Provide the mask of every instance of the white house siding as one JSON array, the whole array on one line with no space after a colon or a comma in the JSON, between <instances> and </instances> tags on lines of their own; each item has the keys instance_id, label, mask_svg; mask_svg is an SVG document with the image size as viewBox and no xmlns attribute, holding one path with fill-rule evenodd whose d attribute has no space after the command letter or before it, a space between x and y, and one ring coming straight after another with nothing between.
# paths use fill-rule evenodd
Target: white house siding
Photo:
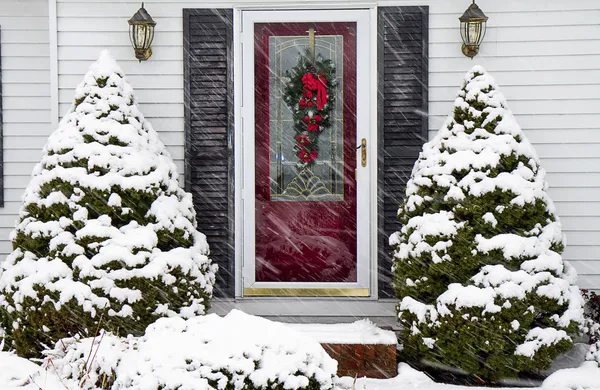
<instances>
[{"instance_id":1,"label":"white house siding","mask_svg":"<svg viewBox=\"0 0 600 390\"><path fill-rule=\"evenodd\" d=\"M2 68L2 93L4 145L4 188L5 204L0 210L0 260L12 250L8 237L17 217L22 193L28 182L34 164L40 160L42 147L51 130L50 121L50 81L48 0L0 0L0 13Z\"/></svg>"},{"instance_id":2,"label":"white house siding","mask_svg":"<svg viewBox=\"0 0 600 390\"><path fill-rule=\"evenodd\" d=\"M600 289L600 24L600 3L596 0L477 0L480 6L489 17L488 32L479 55L472 61L461 54L457 19L471 1L423 0L378 1L378 5L430 5L430 120L430 138L443 122L450 109L463 75L472 65L481 64L489 70L501 86L519 122L535 146L549 175L550 193L555 202L569 242L564 256L575 265L580 274L580 286ZM160 133L182 172L183 168L183 112L182 9L257 5L257 1L176 1L154 0L146 1L146 8L157 22L153 53L149 61L139 63L134 59L127 32L127 20L139 7L139 1L104 1L58 0L58 71L60 112L64 113L72 100L73 90L88 66L103 48L109 48L124 69L137 92L142 110ZM48 68L24 71L20 61L15 70L5 76L30 82L31 93L44 95L26 100L26 104L35 106L35 112L16 110L17 96L6 102L7 158L27 162L7 164L8 180L8 211L17 209L10 201L15 201L25 184L31 161L36 160L44 139L33 134L46 134L42 122L31 125L10 122L47 121L48 110L47 88L31 82L31 77L45 80ZM345 2L261 0L260 6L302 5L315 7L359 5L367 2ZM47 54L47 46L31 44L32 51L23 51L18 46L13 49L24 55ZM25 36L13 33L14 39L33 41L44 37L34 31ZM46 59L36 59L35 64L25 60L24 65L43 67ZM31 136L26 139L9 137L21 130ZM31 5L30 12L45 12L44 8ZM7 95L21 93L8 84ZM5 216L4 226L11 226L10 218ZM7 58L5 66L11 66L11 60Z\"/></svg>"}]
</instances>

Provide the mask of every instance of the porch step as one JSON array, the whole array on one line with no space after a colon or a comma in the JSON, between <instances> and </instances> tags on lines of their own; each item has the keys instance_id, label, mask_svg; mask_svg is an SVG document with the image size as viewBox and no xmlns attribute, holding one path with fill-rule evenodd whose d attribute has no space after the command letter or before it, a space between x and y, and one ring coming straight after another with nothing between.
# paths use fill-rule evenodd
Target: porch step
<instances>
[{"instance_id":1,"label":"porch step","mask_svg":"<svg viewBox=\"0 0 600 390\"><path fill-rule=\"evenodd\" d=\"M331 357L338 361L338 376L380 378L391 378L397 376L396 359L396 352L397 338L394 332L379 328L368 320L361 320L353 323L335 324L286 324L295 330L308 336L320 343Z\"/></svg>"}]
</instances>

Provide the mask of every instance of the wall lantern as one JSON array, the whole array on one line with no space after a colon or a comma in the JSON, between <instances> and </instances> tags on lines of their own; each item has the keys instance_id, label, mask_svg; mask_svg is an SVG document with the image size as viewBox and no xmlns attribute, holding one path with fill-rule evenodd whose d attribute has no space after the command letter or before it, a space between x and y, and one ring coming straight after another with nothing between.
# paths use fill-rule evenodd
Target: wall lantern
<instances>
[{"instance_id":1,"label":"wall lantern","mask_svg":"<svg viewBox=\"0 0 600 390\"><path fill-rule=\"evenodd\" d=\"M139 61L146 60L152 55L151 44L153 40L155 27L156 23L144 8L144 2L141 7L128 21L129 25L129 32L130 40L134 48L136 57Z\"/></svg>"},{"instance_id":2,"label":"wall lantern","mask_svg":"<svg viewBox=\"0 0 600 390\"><path fill-rule=\"evenodd\" d=\"M481 43L485 35L486 29L486 23L488 18L479 7L475 4L475 0L472 3L469 7L459 19L460 21L460 29L462 40L463 40L462 51L465 56L472 58L477 55Z\"/></svg>"}]
</instances>

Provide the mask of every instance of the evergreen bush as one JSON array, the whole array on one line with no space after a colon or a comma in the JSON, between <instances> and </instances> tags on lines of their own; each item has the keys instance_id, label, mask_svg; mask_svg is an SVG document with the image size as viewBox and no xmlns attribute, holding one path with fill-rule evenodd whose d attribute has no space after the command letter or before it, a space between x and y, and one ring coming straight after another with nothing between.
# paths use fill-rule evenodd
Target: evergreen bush
<instances>
[{"instance_id":1,"label":"evergreen bush","mask_svg":"<svg viewBox=\"0 0 600 390\"><path fill-rule=\"evenodd\" d=\"M561 256L565 244L554 206L546 191L545 173L533 148L516 122L495 82L482 67L476 66L469 72L454 104L453 112L434 138L424 145L406 188L406 196L397 214L402 229L389 237L394 256L393 271L395 289L399 298L398 315L403 328L401 338L406 355L413 359L424 359L462 369L481 378L492 380L547 368L554 357L570 348L583 322L583 301L576 283L576 272Z\"/></svg>"},{"instance_id":2,"label":"evergreen bush","mask_svg":"<svg viewBox=\"0 0 600 390\"><path fill-rule=\"evenodd\" d=\"M191 195L179 188L176 166L154 129L139 111L132 89L118 65L105 50L76 89L74 103L46 144L41 161L34 169L31 181L26 189L18 223L11 235L14 250L2 264L0 270L0 319L9 340L21 357L39 356L41 350L61 338L77 334L93 336L99 326L118 335L141 335L149 324L164 316L192 317L206 312L212 293L216 268L208 258L209 250L204 234L198 233Z\"/></svg>"}]
</instances>

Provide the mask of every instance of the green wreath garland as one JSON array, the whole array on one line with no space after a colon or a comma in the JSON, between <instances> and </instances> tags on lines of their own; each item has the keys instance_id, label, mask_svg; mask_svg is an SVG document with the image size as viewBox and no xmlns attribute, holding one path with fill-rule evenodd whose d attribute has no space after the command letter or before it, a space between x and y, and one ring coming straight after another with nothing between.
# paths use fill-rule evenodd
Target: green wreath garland
<instances>
[{"instance_id":1,"label":"green wreath garland","mask_svg":"<svg viewBox=\"0 0 600 390\"><path fill-rule=\"evenodd\" d=\"M335 98L333 91L337 84L335 76L335 68L332 61L328 59L324 59L321 55L317 55L313 64L309 51L300 55L297 66L286 72L287 83L283 91L283 100L293 113L293 119L296 143L294 149L299 160L298 165L303 168L314 164L319 152L319 136L322 132L331 127L331 114L334 106Z\"/></svg>"}]
</instances>

